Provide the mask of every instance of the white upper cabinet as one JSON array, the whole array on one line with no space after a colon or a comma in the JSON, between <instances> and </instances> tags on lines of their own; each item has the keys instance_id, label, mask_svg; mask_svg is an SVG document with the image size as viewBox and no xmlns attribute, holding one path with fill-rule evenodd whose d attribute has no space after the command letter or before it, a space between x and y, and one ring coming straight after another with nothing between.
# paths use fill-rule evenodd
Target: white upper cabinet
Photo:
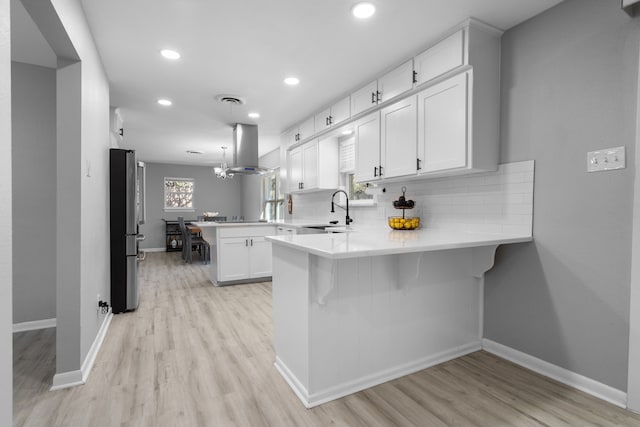
<instances>
[{"instance_id":1,"label":"white upper cabinet","mask_svg":"<svg viewBox=\"0 0 640 427\"><path fill-rule=\"evenodd\" d=\"M302 167L303 169L303 164L302 147L297 147L289 152L288 165L289 172L288 177L289 188L289 192L295 192L302 189L303 176Z\"/></svg>"},{"instance_id":2,"label":"white upper cabinet","mask_svg":"<svg viewBox=\"0 0 640 427\"><path fill-rule=\"evenodd\" d=\"M469 111L468 96L468 73L462 73L427 89L418 95L418 138L420 142L418 147L419 173L424 174L446 171L467 167L467 158L468 140L467 135Z\"/></svg>"},{"instance_id":3,"label":"white upper cabinet","mask_svg":"<svg viewBox=\"0 0 640 427\"><path fill-rule=\"evenodd\" d=\"M309 138L313 136L317 130L315 128L315 122L314 117L311 117L306 120L287 132L287 147Z\"/></svg>"},{"instance_id":4,"label":"white upper cabinet","mask_svg":"<svg viewBox=\"0 0 640 427\"><path fill-rule=\"evenodd\" d=\"M409 60L376 80L363 87L351 95L351 114L355 115L374 107L381 103L389 100L413 88L413 60Z\"/></svg>"},{"instance_id":5,"label":"white upper cabinet","mask_svg":"<svg viewBox=\"0 0 640 427\"><path fill-rule=\"evenodd\" d=\"M415 57L415 77L416 85L420 85L462 65L465 63L464 46L465 29L461 29L438 43L421 54Z\"/></svg>"},{"instance_id":6,"label":"white upper cabinet","mask_svg":"<svg viewBox=\"0 0 640 427\"><path fill-rule=\"evenodd\" d=\"M302 173L302 190L309 189L317 189L319 180L318 174L319 170L319 145L317 141L302 145L302 162L303 166Z\"/></svg>"},{"instance_id":7,"label":"white upper cabinet","mask_svg":"<svg viewBox=\"0 0 640 427\"><path fill-rule=\"evenodd\" d=\"M290 180L289 181L289 191L294 193L323 190L328 189L337 189L339 182L338 162L339 164L338 142L336 138L330 138L322 140L315 140L308 142L289 151L289 159L288 163Z\"/></svg>"},{"instance_id":8,"label":"white upper cabinet","mask_svg":"<svg viewBox=\"0 0 640 427\"><path fill-rule=\"evenodd\" d=\"M355 180L361 182L399 178L403 179L433 177L496 170L498 161L500 106L500 45L501 31L474 19L469 19L455 28L446 36L426 50L361 88L313 118L316 132L323 131L348 117L355 132ZM306 161L301 151L290 155L291 178L290 191L306 191L311 180L304 175ZM320 178L328 164L321 161L316 166ZM322 188L322 184L310 184L314 188Z\"/></svg>"},{"instance_id":9,"label":"white upper cabinet","mask_svg":"<svg viewBox=\"0 0 640 427\"><path fill-rule=\"evenodd\" d=\"M379 169L381 165L380 158L380 112L377 111L362 118L356 122L354 126L355 140L355 161L356 169L354 179L358 182L368 182L380 179Z\"/></svg>"},{"instance_id":10,"label":"white upper cabinet","mask_svg":"<svg viewBox=\"0 0 640 427\"><path fill-rule=\"evenodd\" d=\"M378 102L382 103L398 96L412 89L413 87L413 73L414 69L413 62L413 58L378 79Z\"/></svg>"},{"instance_id":11,"label":"white upper cabinet","mask_svg":"<svg viewBox=\"0 0 640 427\"><path fill-rule=\"evenodd\" d=\"M416 174L417 154L417 125L416 96L411 96L383 108L380 112L380 135L380 154L381 164L380 175L384 178L392 178Z\"/></svg>"},{"instance_id":12,"label":"white upper cabinet","mask_svg":"<svg viewBox=\"0 0 640 427\"><path fill-rule=\"evenodd\" d=\"M350 97L346 97L336 103L329 108L315 115L315 129L316 133L334 126L350 118Z\"/></svg>"},{"instance_id":13,"label":"white upper cabinet","mask_svg":"<svg viewBox=\"0 0 640 427\"><path fill-rule=\"evenodd\" d=\"M356 165L355 178L356 182L365 182L411 175L416 175L417 137L416 123L417 119L416 104L416 96L412 96L388 106L377 112L372 113L357 121L355 125L355 147Z\"/></svg>"},{"instance_id":14,"label":"white upper cabinet","mask_svg":"<svg viewBox=\"0 0 640 427\"><path fill-rule=\"evenodd\" d=\"M312 117L299 124L298 131L298 141L302 141L307 139L311 137L315 134L315 127L314 118Z\"/></svg>"},{"instance_id":15,"label":"white upper cabinet","mask_svg":"<svg viewBox=\"0 0 640 427\"><path fill-rule=\"evenodd\" d=\"M357 91L351 95L351 114L355 115L374 107L378 104L377 79L376 81L371 82Z\"/></svg>"}]
</instances>

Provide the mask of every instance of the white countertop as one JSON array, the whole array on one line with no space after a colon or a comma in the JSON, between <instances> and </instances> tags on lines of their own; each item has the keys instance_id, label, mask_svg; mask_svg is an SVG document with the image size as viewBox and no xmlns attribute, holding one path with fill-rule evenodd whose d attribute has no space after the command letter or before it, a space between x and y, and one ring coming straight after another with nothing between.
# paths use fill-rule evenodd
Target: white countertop
<instances>
[{"instance_id":1,"label":"white countertop","mask_svg":"<svg viewBox=\"0 0 640 427\"><path fill-rule=\"evenodd\" d=\"M266 222L262 221L246 222L215 222L211 221L203 222L192 222L190 223L201 228L220 227L232 227L255 226L287 226L297 228L319 226L327 226L329 225L327 221L315 220L317 221L309 220L297 220L291 221Z\"/></svg>"},{"instance_id":2,"label":"white countertop","mask_svg":"<svg viewBox=\"0 0 640 427\"><path fill-rule=\"evenodd\" d=\"M355 229L347 233L337 233L283 236L270 236L266 238L274 244L282 245L331 259L337 259L419 252L495 245L532 241L531 235L499 233L491 233L469 232L439 229L399 230L392 230L380 227L378 228Z\"/></svg>"},{"instance_id":3,"label":"white countertop","mask_svg":"<svg viewBox=\"0 0 640 427\"><path fill-rule=\"evenodd\" d=\"M258 221L252 222L218 222L208 221L206 222L191 222L192 225L195 225L201 228L229 227L235 227L258 226L273 226L277 223L269 222L262 222Z\"/></svg>"}]
</instances>

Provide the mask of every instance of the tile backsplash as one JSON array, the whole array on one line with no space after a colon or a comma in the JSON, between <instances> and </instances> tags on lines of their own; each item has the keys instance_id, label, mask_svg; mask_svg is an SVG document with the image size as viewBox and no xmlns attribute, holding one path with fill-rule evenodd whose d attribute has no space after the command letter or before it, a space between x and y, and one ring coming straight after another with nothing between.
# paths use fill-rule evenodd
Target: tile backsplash
<instances>
[{"instance_id":1,"label":"tile backsplash","mask_svg":"<svg viewBox=\"0 0 640 427\"><path fill-rule=\"evenodd\" d=\"M377 205L365 207L352 206L350 214L354 219L354 225L371 225L386 224L386 216L400 216L402 212L393 208L392 202L402 194L401 187L407 187L406 198L415 201L415 209L406 211L406 216L419 216L423 227L440 229L453 228L457 230L491 232L509 232L528 235L532 234L533 212L534 160L501 164L496 172L492 172L461 176L380 184L378 188L384 188L385 192L378 195ZM322 192L294 196L294 219L325 220L337 220L344 223L344 211L336 209L336 213L330 213L331 192Z\"/></svg>"}]
</instances>

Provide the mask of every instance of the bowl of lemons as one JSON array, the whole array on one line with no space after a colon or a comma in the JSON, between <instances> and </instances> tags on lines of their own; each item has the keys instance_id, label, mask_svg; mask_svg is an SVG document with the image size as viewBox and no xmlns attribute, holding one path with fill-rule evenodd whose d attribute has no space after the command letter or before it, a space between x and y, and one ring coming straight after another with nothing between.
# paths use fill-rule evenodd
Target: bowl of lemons
<instances>
[{"instance_id":1,"label":"bowl of lemons","mask_svg":"<svg viewBox=\"0 0 640 427\"><path fill-rule=\"evenodd\" d=\"M420 217L388 217L388 224L392 229L397 230L412 230L417 229L420 225Z\"/></svg>"}]
</instances>

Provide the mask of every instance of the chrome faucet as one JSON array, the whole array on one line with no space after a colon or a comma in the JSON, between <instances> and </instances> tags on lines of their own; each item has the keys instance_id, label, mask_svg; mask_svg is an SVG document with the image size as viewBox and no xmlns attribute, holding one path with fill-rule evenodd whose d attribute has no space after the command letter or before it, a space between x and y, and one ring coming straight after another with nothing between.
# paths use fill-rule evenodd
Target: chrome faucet
<instances>
[{"instance_id":1,"label":"chrome faucet","mask_svg":"<svg viewBox=\"0 0 640 427\"><path fill-rule=\"evenodd\" d=\"M346 217L345 221L347 227L352 221L353 223L353 219L350 218L349 213L349 201L348 194L343 190L337 190L337 191L333 193L332 197L331 206L331 210L330 212L334 213L335 211L334 206L338 206L340 208L344 210L346 210ZM340 193L340 192L344 193L344 194L346 198L346 208L339 205L339 204L333 202L336 194Z\"/></svg>"}]
</instances>

